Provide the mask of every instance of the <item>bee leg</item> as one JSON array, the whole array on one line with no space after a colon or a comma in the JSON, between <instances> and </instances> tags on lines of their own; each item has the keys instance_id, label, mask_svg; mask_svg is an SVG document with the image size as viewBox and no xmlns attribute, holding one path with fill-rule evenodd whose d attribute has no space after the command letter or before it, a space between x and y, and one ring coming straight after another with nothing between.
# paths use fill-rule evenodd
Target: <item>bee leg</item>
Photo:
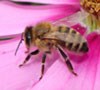
<instances>
[{"instance_id":1,"label":"bee leg","mask_svg":"<svg viewBox=\"0 0 100 90\"><path fill-rule=\"evenodd\" d=\"M76 76L77 76L77 73L75 73L72 65L69 59L65 61L67 62L66 63L68 67L68 68L72 73L73 74Z\"/></svg>"},{"instance_id":2,"label":"bee leg","mask_svg":"<svg viewBox=\"0 0 100 90\"><path fill-rule=\"evenodd\" d=\"M25 53L29 53L30 49L28 46L27 49L25 52Z\"/></svg>"},{"instance_id":3,"label":"bee leg","mask_svg":"<svg viewBox=\"0 0 100 90\"><path fill-rule=\"evenodd\" d=\"M35 55L39 53L39 50L38 49L28 54L23 63L18 66L21 67L29 60L32 55Z\"/></svg>"},{"instance_id":4,"label":"bee leg","mask_svg":"<svg viewBox=\"0 0 100 90\"><path fill-rule=\"evenodd\" d=\"M41 71L41 75L39 79L40 81L42 79L44 72L45 66L46 54L47 53L44 53L42 58L42 62Z\"/></svg>"},{"instance_id":5,"label":"bee leg","mask_svg":"<svg viewBox=\"0 0 100 90\"><path fill-rule=\"evenodd\" d=\"M62 57L64 58L65 62L66 63L68 68L70 72L76 76L77 76L77 73L75 73L72 65L68 57L60 47L57 47Z\"/></svg>"}]
</instances>

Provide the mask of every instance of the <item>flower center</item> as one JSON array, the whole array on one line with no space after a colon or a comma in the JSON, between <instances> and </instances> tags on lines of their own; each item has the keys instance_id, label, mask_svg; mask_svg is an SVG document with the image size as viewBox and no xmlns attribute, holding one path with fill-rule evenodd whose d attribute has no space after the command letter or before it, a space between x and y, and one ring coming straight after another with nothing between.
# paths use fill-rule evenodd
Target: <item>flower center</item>
<instances>
[{"instance_id":1,"label":"flower center","mask_svg":"<svg viewBox=\"0 0 100 90\"><path fill-rule=\"evenodd\" d=\"M97 19L100 18L100 0L81 0L81 5L83 8L85 10L91 14L93 14Z\"/></svg>"}]
</instances>

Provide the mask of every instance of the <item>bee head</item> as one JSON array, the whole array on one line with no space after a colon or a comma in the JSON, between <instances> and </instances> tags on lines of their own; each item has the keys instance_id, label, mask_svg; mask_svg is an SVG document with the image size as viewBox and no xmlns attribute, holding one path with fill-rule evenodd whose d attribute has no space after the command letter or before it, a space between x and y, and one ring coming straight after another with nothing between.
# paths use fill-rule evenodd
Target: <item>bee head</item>
<instances>
[{"instance_id":1,"label":"bee head","mask_svg":"<svg viewBox=\"0 0 100 90\"><path fill-rule=\"evenodd\" d=\"M26 27L24 34L24 40L26 44L26 45L30 46L31 43L33 38L32 29L34 27L30 26L28 27Z\"/></svg>"},{"instance_id":2,"label":"bee head","mask_svg":"<svg viewBox=\"0 0 100 90\"><path fill-rule=\"evenodd\" d=\"M26 45L29 47L31 45L33 38L34 35L32 33L33 29L32 31L33 27L31 26L28 27L27 26L24 32L24 33L21 34L21 39L16 49L15 54L16 55L20 45L22 42L24 40ZM24 38L24 39L23 39L23 38Z\"/></svg>"}]
</instances>

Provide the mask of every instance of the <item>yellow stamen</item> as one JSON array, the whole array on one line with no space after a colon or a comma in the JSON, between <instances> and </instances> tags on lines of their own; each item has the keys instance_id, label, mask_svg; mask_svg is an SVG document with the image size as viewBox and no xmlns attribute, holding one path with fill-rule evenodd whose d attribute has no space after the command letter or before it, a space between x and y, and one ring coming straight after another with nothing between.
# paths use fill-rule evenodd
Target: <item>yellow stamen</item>
<instances>
[{"instance_id":1,"label":"yellow stamen","mask_svg":"<svg viewBox=\"0 0 100 90\"><path fill-rule=\"evenodd\" d=\"M80 3L83 9L91 15L87 18L86 22L87 20L86 24L87 22L88 24L90 27L90 28L92 32L95 28L96 29L100 28L100 0L81 0L81 2Z\"/></svg>"},{"instance_id":2,"label":"yellow stamen","mask_svg":"<svg viewBox=\"0 0 100 90\"><path fill-rule=\"evenodd\" d=\"M96 18L100 17L100 0L81 0L81 2L80 3L84 10L85 10L91 14L94 14L92 15L96 16Z\"/></svg>"}]
</instances>

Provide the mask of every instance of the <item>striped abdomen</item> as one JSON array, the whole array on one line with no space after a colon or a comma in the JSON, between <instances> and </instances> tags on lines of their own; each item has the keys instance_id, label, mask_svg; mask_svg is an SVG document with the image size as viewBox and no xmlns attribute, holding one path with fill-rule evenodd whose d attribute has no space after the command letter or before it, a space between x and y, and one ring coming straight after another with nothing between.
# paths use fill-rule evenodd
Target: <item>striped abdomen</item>
<instances>
[{"instance_id":1,"label":"striped abdomen","mask_svg":"<svg viewBox=\"0 0 100 90\"><path fill-rule=\"evenodd\" d=\"M59 25L58 30L60 33L64 33L64 35L62 36L65 42L65 45L69 51L78 52L76 53L84 52L82 53L88 52L88 47L87 42L83 36L78 32L74 30L71 28L64 26L60 26Z\"/></svg>"}]
</instances>

